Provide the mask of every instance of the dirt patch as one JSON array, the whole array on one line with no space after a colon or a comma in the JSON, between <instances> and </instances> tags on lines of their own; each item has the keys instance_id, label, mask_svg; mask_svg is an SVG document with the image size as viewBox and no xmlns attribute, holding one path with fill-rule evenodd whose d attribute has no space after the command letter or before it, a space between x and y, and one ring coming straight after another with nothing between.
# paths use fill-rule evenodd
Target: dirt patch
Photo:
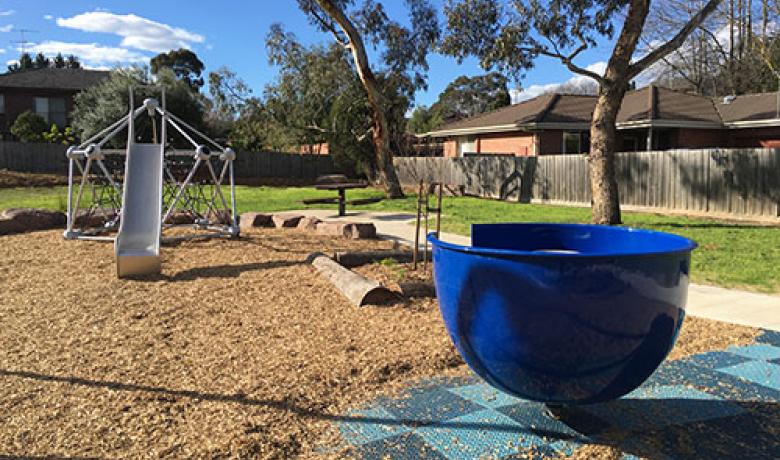
<instances>
[{"instance_id":1,"label":"dirt patch","mask_svg":"<svg viewBox=\"0 0 780 460\"><path fill-rule=\"evenodd\" d=\"M330 238L294 230L258 229L237 240L190 241L163 248L163 275L143 280L117 280L111 244L62 240L59 230L0 237L0 416L0 454L13 456L140 457L250 457L273 458L308 457L339 443L333 425L343 413L381 394L392 394L418 380L437 375L470 375L456 354L440 320L434 297L407 293L396 305L354 308L304 260L313 251L391 249L392 243ZM678 344L679 356L750 339L741 328L735 340L731 328L688 317ZM385 281L401 294L407 282L430 286L430 275L390 262L362 267L357 271Z\"/></svg>"},{"instance_id":2,"label":"dirt patch","mask_svg":"<svg viewBox=\"0 0 780 460\"><path fill-rule=\"evenodd\" d=\"M0 188L21 187L47 187L68 184L68 179L65 175L25 173L0 169Z\"/></svg>"}]
</instances>

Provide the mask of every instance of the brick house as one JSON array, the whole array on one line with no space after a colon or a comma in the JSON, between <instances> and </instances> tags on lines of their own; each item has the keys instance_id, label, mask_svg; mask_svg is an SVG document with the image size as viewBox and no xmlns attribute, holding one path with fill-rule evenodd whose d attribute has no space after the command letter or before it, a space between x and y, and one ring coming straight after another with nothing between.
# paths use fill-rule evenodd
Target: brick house
<instances>
[{"instance_id":1,"label":"brick house","mask_svg":"<svg viewBox=\"0 0 780 460\"><path fill-rule=\"evenodd\" d=\"M717 99L684 93L653 85L626 93L617 121L619 151L636 151L720 147L780 147L780 120L778 93L754 94ZM546 94L526 101L444 126L425 135L444 142L444 156L452 157L473 154L502 154L519 156L557 154L584 153L588 151L590 122L596 102L596 96L586 95Z\"/></svg>"},{"instance_id":2,"label":"brick house","mask_svg":"<svg viewBox=\"0 0 780 460\"><path fill-rule=\"evenodd\" d=\"M81 91L100 82L109 76L109 72L80 69L69 69L48 68L44 69L36 69L0 74L0 132L6 136L16 117L27 111L32 111L38 114L49 124L56 124L61 127L69 125L70 121L70 115L73 109L75 95Z\"/></svg>"}]
</instances>

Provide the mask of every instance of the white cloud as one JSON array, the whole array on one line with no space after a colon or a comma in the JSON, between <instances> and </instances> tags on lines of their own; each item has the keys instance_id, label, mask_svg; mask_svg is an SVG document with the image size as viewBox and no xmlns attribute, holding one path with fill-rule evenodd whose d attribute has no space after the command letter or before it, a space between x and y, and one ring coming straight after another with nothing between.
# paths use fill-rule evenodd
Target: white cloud
<instances>
[{"instance_id":1,"label":"white cloud","mask_svg":"<svg viewBox=\"0 0 780 460\"><path fill-rule=\"evenodd\" d=\"M4 11L0 11L0 15L1 17L8 16L15 14L15 10L6 10Z\"/></svg>"},{"instance_id":2,"label":"white cloud","mask_svg":"<svg viewBox=\"0 0 780 460\"><path fill-rule=\"evenodd\" d=\"M42 53L48 56L56 55L57 53L61 53L66 56L72 54L78 56L81 62L85 63L85 67L95 68L121 64L139 64L148 62L149 57L137 52L122 48L105 46L95 43L73 43L57 41L46 41L27 48L31 53Z\"/></svg>"},{"instance_id":3,"label":"white cloud","mask_svg":"<svg viewBox=\"0 0 780 460\"><path fill-rule=\"evenodd\" d=\"M6 65L11 66L15 66L13 65L19 64L19 61L15 59L10 60L6 61Z\"/></svg>"},{"instance_id":4,"label":"white cloud","mask_svg":"<svg viewBox=\"0 0 780 460\"><path fill-rule=\"evenodd\" d=\"M0 48L0 54L4 54L8 51L4 48Z\"/></svg>"},{"instance_id":5,"label":"white cloud","mask_svg":"<svg viewBox=\"0 0 780 460\"><path fill-rule=\"evenodd\" d=\"M191 48L192 43L203 43L206 39L201 35L179 28L153 21L133 14L121 15L103 11L94 11L77 15L70 18L58 18L56 21L59 26L90 32L110 33L123 37L120 47L129 47L152 52L165 52L172 49L185 48Z\"/></svg>"},{"instance_id":6,"label":"white cloud","mask_svg":"<svg viewBox=\"0 0 780 460\"><path fill-rule=\"evenodd\" d=\"M46 20L49 21L50 21L54 19L54 16L50 14L47 14L42 17Z\"/></svg>"},{"instance_id":7,"label":"white cloud","mask_svg":"<svg viewBox=\"0 0 780 460\"><path fill-rule=\"evenodd\" d=\"M546 93L561 92L584 94L592 93L594 88L597 88L597 82L589 77L577 74L566 81L539 85L532 85L521 90L511 90L512 103L515 104L538 96ZM607 61L599 61L586 67L587 70L603 75L607 66Z\"/></svg>"},{"instance_id":8,"label":"white cloud","mask_svg":"<svg viewBox=\"0 0 780 460\"><path fill-rule=\"evenodd\" d=\"M13 30L14 26L13 24L8 24L10 25L0 26L0 32L5 33L10 32Z\"/></svg>"}]
</instances>

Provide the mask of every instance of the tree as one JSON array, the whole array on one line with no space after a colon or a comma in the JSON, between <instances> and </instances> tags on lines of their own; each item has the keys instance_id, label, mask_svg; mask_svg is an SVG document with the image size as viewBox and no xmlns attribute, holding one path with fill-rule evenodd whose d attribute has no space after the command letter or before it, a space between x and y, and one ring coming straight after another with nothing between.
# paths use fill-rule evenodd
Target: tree
<instances>
[{"instance_id":1,"label":"tree","mask_svg":"<svg viewBox=\"0 0 780 460\"><path fill-rule=\"evenodd\" d=\"M432 108L439 111L442 122L447 123L461 120L482 113L490 111L509 105L511 100L507 85L509 80L501 73L493 72L485 75L472 77L462 76L457 78L439 95L438 100Z\"/></svg>"},{"instance_id":2,"label":"tree","mask_svg":"<svg viewBox=\"0 0 780 460\"><path fill-rule=\"evenodd\" d=\"M91 87L76 96L74 109L72 116L74 129L81 139L86 139L129 113L128 90L132 86L136 108L148 97L160 99L160 90L150 85L165 86L167 108L187 123L199 129L203 129L203 105L198 95L194 94L187 83L177 78L170 69L161 69L154 79L145 68L132 67L110 71L110 76L99 84ZM144 139L152 139L152 128L148 117L141 115L136 120L136 135ZM168 130L174 145L191 149L191 144L187 143L173 130ZM119 149L126 144L126 133L112 139L111 145Z\"/></svg>"},{"instance_id":3,"label":"tree","mask_svg":"<svg viewBox=\"0 0 780 460\"><path fill-rule=\"evenodd\" d=\"M66 60L66 67L70 69L79 69L81 68L81 64L77 56L73 55L69 55Z\"/></svg>"},{"instance_id":4,"label":"tree","mask_svg":"<svg viewBox=\"0 0 780 460\"><path fill-rule=\"evenodd\" d=\"M46 122L42 117L31 111L26 111L18 116L10 128L10 133L22 142L43 142L43 133L47 132L48 127Z\"/></svg>"},{"instance_id":5,"label":"tree","mask_svg":"<svg viewBox=\"0 0 780 460\"><path fill-rule=\"evenodd\" d=\"M51 65L51 61L42 53L38 53L35 58L33 66L36 69L42 69L49 68Z\"/></svg>"},{"instance_id":6,"label":"tree","mask_svg":"<svg viewBox=\"0 0 780 460\"><path fill-rule=\"evenodd\" d=\"M433 107L417 106L413 112L407 124L407 129L411 132L417 134L424 134L434 130L443 124L440 112L433 109Z\"/></svg>"},{"instance_id":7,"label":"tree","mask_svg":"<svg viewBox=\"0 0 780 460\"><path fill-rule=\"evenodd\" d=\"M640 73L683 44L687 37L716 9L721 0L709 0L681 27L673 32L673 36L642 56L635 56L650 8L651 0L558 0L544 4L539 0L517 0L509 5L491 0L448 0L445 9L448 27L442 50L460 60L470 55L476 55L484 68L506 70L518 79L522 76L523 71L532 67L537 56L556 58L572 72L592 78L599 83L599 92L591 123L591 137L589 163L592 198L592 219L595 224L619 224L621 220L617 182L615 174L616 119L626 91L633 79ZM583 51L596 45L596 38L613 36L621 21L622 24L603 75L589 70L576 64L575 60Z\"/></svg>"},{"instance_id":8,"label":"tree","mask_svg":"<svg viewBox=\"0 0 780 460\"><path fill-rule=\"evenodd\" d=\"M56 68L65 68L67 67L67 63L65 59L62 55L61 53L58 53L53 60L53 66Z\"/></svg>"},{"instance_id":9,"label":"tree","mask_svg":"<svg viewBox=\"0 0 780 460\"><path fill-rule=\"evenodd\" d=\"M18 62L8 65L8 72L14 72L28 70L34 68L34 62L30 54L25 52L20 55Z\"/></svg>"},{"instance_id":10,"label":"tree","mask_svg":"<svg viewBox=\"0 0 780 460\"><path fill-rule=\"evenodd\" d=\"M436 12L426 0L406 0L411 28L406 27L388 17L382 4L369 0L358 6L354 0L298 0L299 7L320 30L331 34L336 42L350 52L355 70L366 93L372 116L372 139L375 151L375 163L380 181L385 187L390 198L402 197L403 193L392 162L390 127L385 112L385 101L374 69L369 60L365 45L365 39L375 47L383 46L381 57L388 77L405 75L415 88L424 87L425 81L423 72L427 70L427 54L434 49L439 37L439 28Z\"/></svg>"},{"instance_id":11,"label":"tree","mask_svg":"<svg viewBox=\"0 0 780 460\"><path fill-rule=\"evenodd\" d=\"M193 92L199 92L200 88L204 85L204 80L201 75L204 69L204 64L200 60L195 53L187 49L181 49L177 50L172 50L167 53L162 53L152 58L150 62L152 74L157 75L162 68L170 68L176 76L183 81L191 88Z\"/></svg>"}]
</instances>

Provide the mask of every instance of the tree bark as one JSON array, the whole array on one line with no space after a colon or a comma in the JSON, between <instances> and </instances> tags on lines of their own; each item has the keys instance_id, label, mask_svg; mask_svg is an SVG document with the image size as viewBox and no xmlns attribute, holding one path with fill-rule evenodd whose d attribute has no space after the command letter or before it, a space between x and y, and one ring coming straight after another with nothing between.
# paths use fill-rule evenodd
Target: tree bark
<instances>
[{"instance_id":1,"label":"tree bark","mask_svg":"<svg viewBox=\"0 0 780 460\"><path fill-rule=\"evenodd\" d=\"M350 49L358 75L366 91L369 104L372 111L372 138L375 148L375 157L379 178L384 187L389 198L403 198L403 192L393 164L393 156L390 148L389 129L382 102L383 97L375 76L370 67L364 44L361 36L350 20L338 6L331 0L316 0L317 4L329 15L342 30L349 42L344 45Z\"/></svg>"},{"instance_id":2,"label":"tree bark","mask_svg":"<svg viewBox=\"0 0 780 460\"><path fill-rule=\"evenodd\" d=\"M651 0L631 0L623 26L610 58L603 78L600 82L599 96L594 111L591 126L590 174L592 198L592 222L599 224L617 225L621 223L618 187L615 171L615 154L617 134L616 125L617 117L626 91L631 80L644 70L680 46L717 6L721 0L711 0L696 14L687 23L674 37L635 62L631 61L644 28L650 6Z\"/></svg>"}]
</instances>

